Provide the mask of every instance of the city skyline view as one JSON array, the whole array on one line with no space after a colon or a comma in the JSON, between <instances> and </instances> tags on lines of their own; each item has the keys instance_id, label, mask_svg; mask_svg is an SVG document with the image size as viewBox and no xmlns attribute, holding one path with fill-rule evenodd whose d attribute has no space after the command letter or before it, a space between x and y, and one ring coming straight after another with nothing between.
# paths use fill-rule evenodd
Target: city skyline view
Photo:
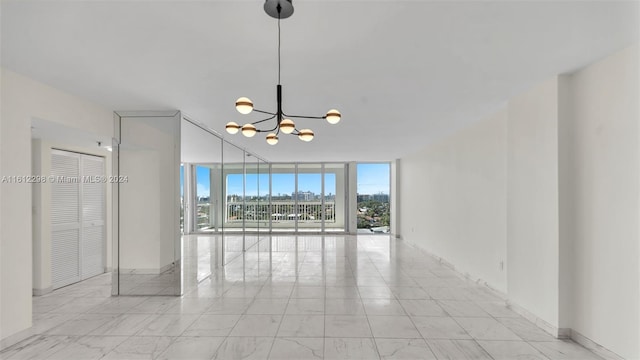
<instances>
[{"instance_id":1,"label":"city skyline view","mask_svg":"<svg viewBox=\"0 0 640 360\"><path fill-rule=\"evenodd\" d=\"M390 167L388 163L357 163L357 194L389 194L390 185L389 178ZM266 196L269 191L269 174L246 174L246 191L245 196ZM272 196L291 195L295 192L295 173L285 173L283 174L273 174ZM310 191L318 196L322 193L321 173L298 173L298 192ZM210 168L203 166L196 166L196 184L197 198L210 197ZM227 195L243 195L243 174L228 174L227 179ZM325 176L325 194L330 195L336 195L336 175L328 172ZM181 165L180 174L181 194L184 187L184 169ZM258 180L260 185L258 189Z\"/></svg>"}]
</instances>

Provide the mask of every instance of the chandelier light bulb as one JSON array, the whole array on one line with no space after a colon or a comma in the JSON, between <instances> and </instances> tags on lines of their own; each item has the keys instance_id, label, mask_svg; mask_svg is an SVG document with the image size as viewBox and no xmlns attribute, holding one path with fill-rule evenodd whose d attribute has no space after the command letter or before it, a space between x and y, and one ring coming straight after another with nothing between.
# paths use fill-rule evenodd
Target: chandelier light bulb
<instances>
[{"instance_id":1,"label":"chandelier light bulb","mask_svg":"<svg viewBox=\"0 0 640 360\"><path fill-rule=\"evenodd\" d=\"M256 128L254 125L250 124L246 124L242 126L242 134L247 137L253 137L257 132Z\"/></svg>"},{"instance_id":2,"label":"chandelier light bulb","mask_svg":"<svg viewBox=\"0 0 640 360\"><path fill-rule=\"evenodd\" d=\"M279 126L281 131L286 134L291 134L295 129L295 125L293 121L289 119L284 119L281 121Z\"/></svg>"},{"instance_id":3,"label":"chandelier light bulb","mask_svg":"<svg viewBox=\"0 0 640 360\"><path fill-rule=\"evenodd\" d=\"M303 129L298 132L298 136L300 140L307 142L311 141L314 137L314 132L310 129Z\"/></svg>"},{"instance_id":4,"label":"chandelier light bulb","mask_svg":"<svg viewBox=\"0 0 640 360\"><path fill-rule=\"evenodd\" d=\"M278 143L278 139L277 135L273 133L269 133L266 137L266 142L270 145L275 145Z\"/></svg>"},{"instance_id":5,"label":"chandelier light bulb","mask_svg":"<svg viewBox=\"0 0 640 360\"><path fill-rule=\"evenodd\" d=\"M236 108L239 113L243 114L247 114L251 113L253 109L253 105L252 101L248 98L244 97L240 97L236 102Z\"/></svg>"},{"instance_id":6,"label":"chandelier light bulb","mask_svg":"<svg viewBox=\"0 0 640 360\"><path fill-rule=\"evenodd\" d=\"M341 114L338 110L334 109L332 109L328 111L325 117L327 121L331 124L337 124L341 119Z\"/></svg>"},{"instance_id":7,"label":"chandelier light bulb","mask_svg":"<svg viewBox=\"0 0 640 360\"><path fill-rule=\"evenodd\" d=\"M228 122L226 125L226 131L230 134L236 134L240 130L240 126L236 123L232 121L233 122Z\"/></svg>"}]
</instances>

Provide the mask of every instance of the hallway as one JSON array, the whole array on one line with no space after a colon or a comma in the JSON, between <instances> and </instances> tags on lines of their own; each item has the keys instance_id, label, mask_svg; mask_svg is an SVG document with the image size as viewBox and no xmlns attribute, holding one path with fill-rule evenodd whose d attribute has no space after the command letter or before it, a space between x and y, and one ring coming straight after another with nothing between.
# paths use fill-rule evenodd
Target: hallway
<instances>
[{"instance_id":1,"label":"hallway","mask_svg":"<svg viewBox=\"0 0 640 360\"><path fill-rule=\"evenodd\" d=\"M3 359L322 359L558 359L602 359L594 353L570 341L557 340L505 306L505 302L486 287L470 282L419 249L385 235L331 236L300 236L275 235L261 237L259 242L245 253L241 253L181 297L111 297L111 274L105 274L33 299L34 335L0 353ZM199 267L188 263L189 259L203 259L202 254L185 258L185 269Z\"/></svg>"}]
</instances>

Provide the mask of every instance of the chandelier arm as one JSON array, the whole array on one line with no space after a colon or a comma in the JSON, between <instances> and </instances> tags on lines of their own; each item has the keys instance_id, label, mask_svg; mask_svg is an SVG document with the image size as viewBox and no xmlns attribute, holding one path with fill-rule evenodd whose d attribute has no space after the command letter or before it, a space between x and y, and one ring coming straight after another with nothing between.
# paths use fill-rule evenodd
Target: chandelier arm
<instances>
[{"instance_id":1,"label":"chandelier arm","mask_svg":"<svg viewBox=\"0 0 640 360\"><path fill-rule=\"evenodd\" d=\"M276 115L274 113L274 115L268 118L264 119L254 122L250 123L253 125L255 125L272 119L275 118Z\"/></svg>"},{"instance_id":2,"label":"chandelier arm","mask_svg":"<svg viewBox=\"0 0 640 360\"><path fill-rule=\"evenodd\" d=\"M311 116L293 115L289 115L282 113L287 117L294 118L298 118L315 119L326 119L326 116Z\"/></svg>"},{"instance_id":3,"label":"chandelier arm","mask_svg":"<svg viewBox=\"0 0 640 360\"><path fill-rule=\"evenodd\" d=\"M276 130L277 128L279 131L277 124L276 127L275 127L271 129L259 130L257 128L256 132L272 132Z\"/></svg>"},{"instance_id":4,"label":"chandelier arm","mask_svg":"<svg viewBox=\"0 0 640 360\"><path fill-rule=\"evenodd\" d=\"M278 114L274 113L265 111L254 108L253 111L256 112L265 114L270 115L276 116Z\"/></svg>"}]
</instances>

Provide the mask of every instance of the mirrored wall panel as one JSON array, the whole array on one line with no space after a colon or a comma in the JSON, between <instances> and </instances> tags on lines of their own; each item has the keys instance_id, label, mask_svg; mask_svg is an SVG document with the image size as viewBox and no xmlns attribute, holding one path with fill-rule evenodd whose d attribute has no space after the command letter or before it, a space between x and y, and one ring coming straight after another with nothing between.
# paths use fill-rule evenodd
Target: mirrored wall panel
<instances>
[{"instance_id":1,"label":"mirrored wall panel","mask_svg":"<svg viewBox=\"0 0 640 360\"><path fill-rule=\"evenodd\" d=\"M222 266L222 227L220 211L222 180L222 140L205 126L185 118L182 122L181 162L185 172L185 181L182 201L186 206L186 211L189 220L182 238L183 254L183 281L185 293L195 289L200 282L208 278L218 267Z\"/></svg>"},{"instance_id":2,"label":"mirrored wall panel","mask_svg":"<svg viewBox=\"0 0 640 360\"><path fill-rule=\"evenodd\" d=\"M181 285L180 176L180 112L168 113L126 113L116 114L116 138L114 150L114 197L115 224L114 233L114 270L113 293L120 295L178 295L182 293Z\"/></svg>"}]
</instances>

